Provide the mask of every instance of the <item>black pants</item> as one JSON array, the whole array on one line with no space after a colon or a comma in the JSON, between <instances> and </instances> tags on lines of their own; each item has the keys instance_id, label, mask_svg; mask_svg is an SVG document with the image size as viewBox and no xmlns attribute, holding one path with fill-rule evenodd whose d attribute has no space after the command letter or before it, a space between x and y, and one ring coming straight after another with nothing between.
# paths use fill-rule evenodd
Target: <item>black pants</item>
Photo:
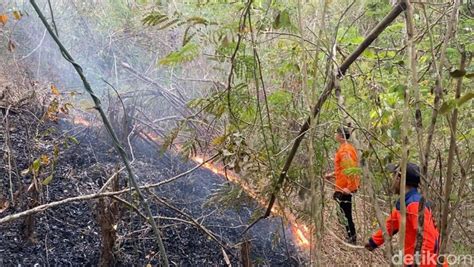
<instances>
[{"instance_id":1,"label":"black pants","mask_svg":"<svg viewBox=\"0 0 474 267\"><path fill-rule=\"evenodd\" d=\"M345 225L347 234L350 241L355 242L356 240L356 232L353 220L352 213L352 195L343 194L343 193L336 191L333 196L334 198L338 203L341 211L344 215L346 220L343 224Z\"/></svg>"}]
</instances>

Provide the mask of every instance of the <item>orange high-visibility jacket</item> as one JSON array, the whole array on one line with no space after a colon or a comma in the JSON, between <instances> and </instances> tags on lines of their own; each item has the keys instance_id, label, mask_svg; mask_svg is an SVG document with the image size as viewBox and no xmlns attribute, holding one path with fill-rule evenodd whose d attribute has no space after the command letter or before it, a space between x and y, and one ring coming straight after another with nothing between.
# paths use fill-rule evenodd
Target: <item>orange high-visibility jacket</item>
<instances>
[{"instance_id":1,"label":"orange high-visibility jacket","mask_svg":"<svg viewBox=\"0 0 474 267\"><path fill-rule=\"evenodd\" d=\"M404 265L409 265L413 264L413 258L416 244L416 238L418 223L418 213L419 203L421 196L416 188L415 188L407 192L405 197L407 214L406 217L406 224L405 247L404 251L405 259ZM424 214L424 225L422 251L420 257L421 261L418 266L422 267L429 266L436 266L436 258L438 253L439 243L439 233L437 229L428 203L426 203ZM386 222L387 231L390 236L392 236L398 232L401 219L400 206L400 200L398 200L395 207L389 216ZM379 229L369 240L369 244L374 248L378 247L384 243L384 240L382 230Z\"/></svg>"},{"instance_id":2,"label":"orange high-visibility jacket","mask_svg":"<svg viewBox=\"0 0 474 267\"><path fill-rule=\"evenodd\" d=\"M342 188L348 188L351 192L355 192L359 188L360 177L357 175L347 175L343 173L345 169L354 167L358 167L358 160L357 153L355 149L351 144L347 143L342 143L339 147L335 155L334 161L335 171L335 190L342 192Z\"/></svg>"}]
</instances>

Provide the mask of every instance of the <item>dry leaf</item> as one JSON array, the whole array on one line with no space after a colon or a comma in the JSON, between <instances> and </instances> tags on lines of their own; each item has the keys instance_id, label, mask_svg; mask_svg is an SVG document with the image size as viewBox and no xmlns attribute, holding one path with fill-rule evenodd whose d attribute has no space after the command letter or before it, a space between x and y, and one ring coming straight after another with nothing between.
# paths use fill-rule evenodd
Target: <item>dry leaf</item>
<instances>
[{"instance_id":1,"label":"dry leaf","mask_svg":"<svg viewBox=\"0 0 474 267\"><path fill-rule=\"evenodd\" d=\"M30 170L30 168L28 168L20 172L21 176L23 176L23 177L29 174Z\"/></svg>"},{"instance_id":2,"label":"dry leaf","mask_svg":"<svg viewBox=\"0 0 474 267\"><path fill-rule=\"evenodd\" d=\"M14 16L16 20L20 20L22 16L22 13L19 11L15 11L13 12L13 16Z\"/></svg>"},{"instance_id":3,"label":"dry leaf","mask_svg":"<svg viewBox=\"0 0 474 267\"><path fill-rule=\"evenodd\" d=\"M53 95L59 96L60 94L60 93L56 86L55 85L51 85L51 91Z\"/></svg>"},{"instance_id":4,"label":"dry leaf","mask_svg":"<svg viewBox=\"0 0 474 267\"><path fill-rule=\"evenodd\" d=\"M0 14L0 24L1 22L4 26L6 24L8 20L8 16L5 14Z\"/></svg>"},{"instance_id":5,"label":"dry leaf","mask_svg":"<svg viewBox=\"0 0 474 267\"><path fill-rule=\"evenodd\" d=\"M16 46L11 40L9 40L8 45L8 49L11 53L12 52L15 50Z\"/></svg>"},{"instance_id":6,"label":"dry leaf","mask_svg":"<svg viewBox=\"0 0 474 267\"><path fill-rule=\"evenodd\" d=\"M227 265L227 266L231 267L232 266L230 261L229 257L223 248L222 247L222 251L224 258L224 260Z\"/></svg>"},{"instance_id":7,"label":"dry leaf","mask_svg":"<svg viewBox=\"0 0 474 267\"><path fill-rule=\"evenodd\" d=\"M2 200L0 200L0 213L1 213L8 209L10 204L8 200L4 199Z\"/></svg>"},{"instance_id":8,"label":"dry leaf","mask_svg":"<svg viewBox=\"0 0 474 267\"><path fill-rule=\"evenodd\" d=\"M43 166L44 165L48 165L50 162L50 160L48 156L43 154L43 155L40 156L40 160Z\"/></svg>"}]
</instances>

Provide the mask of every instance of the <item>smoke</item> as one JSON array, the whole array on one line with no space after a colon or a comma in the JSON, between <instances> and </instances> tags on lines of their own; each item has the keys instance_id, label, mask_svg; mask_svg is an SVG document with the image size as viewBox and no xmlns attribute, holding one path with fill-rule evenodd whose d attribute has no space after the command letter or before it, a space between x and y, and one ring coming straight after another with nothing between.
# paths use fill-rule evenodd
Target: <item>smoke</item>
<instances>
[{"instance_id":1,"label":"smoke","mask_svg":"<svg viewBox=\"0 0 474 267\"><path fill-rule=\"evenodd\" d=\"M176 67L163 67L157 64L158 60L181 46L181 37L183 30L179 28L159 31L155 28L143 26L142 19L155 5L149 4L141 5L127 1L63 0L51 1L52 14L47 0L37 0L38 4L51 25L55 25L60 39L78 64L82 67L87 78L96 93L110 112L123 113L122 101L130 114L150 122L166 117L175 117L182 120L193 112L187 111L186 103L194 98L206 95L212 88L214 84L197 81L211 72L210 68L204 60L198 58L195 62ZM65 95L75 94L72 100L78 109L89 110L92 106L88 96L84 94L82 83L71 64L63 58L57 46L27 0L21 1L7 1L1 4L4 12L20 11L23 15L21 19L15 22L11 21L7 26L9 37L16 45L14 52L7 52L5 48L0 48L0 57L15 62L22 67L31 79L53 84ZM164 120L159 123L165 133L176 126L176 120ZM179 106L162 95L168 92L180 100ZM113 89L121 96L120 102ZM7 38L0 44L5 47ZM123 68L129 65L131 69Z\"/></svg>"}]
</instances>

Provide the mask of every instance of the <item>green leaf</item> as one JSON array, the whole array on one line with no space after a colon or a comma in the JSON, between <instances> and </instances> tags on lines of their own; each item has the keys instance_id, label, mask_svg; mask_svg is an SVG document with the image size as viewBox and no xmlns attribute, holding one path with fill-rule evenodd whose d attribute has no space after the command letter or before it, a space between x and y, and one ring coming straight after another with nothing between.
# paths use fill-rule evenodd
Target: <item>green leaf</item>
<instances>
[{"instance_id":1,"label":"green leaf","mask_svg":"<svg viewBox=\"0 0 474 267\"><path fill-rule=\"evenodd\" d=\"M255 108L254 108L251 106L250 106L246 108L245 107L241 115L241 119L247 122L249 122L253 120L255 118L256 114Z\"/></svg>"},{"instance_id":2,"label":"green leaf","mask_svg":"<svg viewBox=\"0 0 474 267\"><path fill-rule=\"evenodd\" d=\"M455 70L451 72L450 71L450 76L454 78L458 78L463 77L466 73L466 71L464 70Z\"/></svg>"},{"instance_id":3,"label":"green leaf","mask_svg":"<svg viewBox=\"0 0 474 267\"><path fill-rule=\"evenodd\" d=\"M446 50L446 54L449 58L453 58L458 55L458 53L456 49L449 47Z\"/></svg>"},{"instance_id":4,"label":"green leaf","mask_svg":"<svg viewBox=\"0 0 474 267\"><path fill-rule=\"evenodd\" d=\"M474 93L472 92L470 92L466 94L465 95L458 99L457 104L458 107L462 105L473 98L474 98Z\"/></svg>"},{"instance_id":5,"label":"green leaf","mask_svg":"<svg viewBox=\"0 0 474 267\"><path fill-rule=\"evenodd\" d=\"M70 141L77 145L77 144L81 143L77 140L78 139L73 136L69 136L68 139Z\"/></svg>"},{"instance_id":6,"label":"green leaf","mask_svg":"<svg viewBox=\"0 0 474 267\"><path fill-rule=\"evenodd\" d=\"M56 160L58 158L59 154L59 149L58 145L54 145L53 156L54 154L54 159Z\"/></svg>"},{"instance_id":7,"label":"green leaf","mask_svg":"<svg viewBox=\"0 0 474 267\"><path fill-rule=\"evenodd\" d=\"M343 170L343 174L350 176L357 175L361 175L362 173L362 169L358 167L348 167Z\"/></svg>"},{"instance_id":8,"label":"green leaf","mask_svg":"<svg viewBox=\"0 0 474 267\"><path fill-rule=\"evenodd\" d=\"M470 79L474 78L474 72L472 73L467 73L465 76L465 77Z\"/></svg>"},{"instance_id":9,"label":"green leaf","mask_svg":"<svg viewBox=\"0 0 474 267\"><path fill-rule=\"evenodd\" d=\"M453 100L447 100L449 101L445 101L440 108L439 112L442 116L443 115L447 113L451 110L456 107L456 102Z\"/></svg>"},{"instance_id":10,"label":"green leaf","mask_svg":"<svg viewBox=\"0 0 474 267\"><path fill-rule=\"evenodd\" d=\"M187 44L183 46L180 50L172 52L165 57L160 60L159 59L159 64L164 65L176 65L180 63L187 62L191 61L199 55L199 47L196 43L188 42Z\"/></svg>"},{"instance_id":11,"label":"green leaf","mask_svg":"<svg viewBox=\"0 0 474 267\"><path fill-rule=\"evenodd\" d=\"M289 14L288 10L285 9L285 10L279 12L275 18L274 22L273 23L273 28L278 29L282 28L283 29L290 29L294 26L291 23L290 15Z\"/></svg>"},{"instance_id":12,"label":"green leaf","mask_svg":"<svg viewBox=\"0 0 474 267\"><path fill-rule=\"evenodd\" d=\"M363 52L363 56L370 59L376 59L377 57L373 50L371 49L367 49Z\"/></svg>"},{"instance_id":13,"label":"green leaf","mask_svg":"<svg viewBox=\"0 0 474 267\"><path fill-rule=\"evenodd\" d=\"M454 108L458 108L459 107L473 98L474 98L474 93L470 92L458 99L452 99L444 102L439 110L440 114L445 114L450 111Z\"/></svg>"},{"instance_id":14,"label":"green leaf","mask_svg":"<svg viewBox=\"0 0 474 267\"><path fill-rule=\"evenodd\" d=\"M292 96L289 92L281 90L278 90L274 92L268 97L268 102L272 105L279 106L283 106L289 104L292 98Z\"/></svg>"},{"instance_id":15,"label":"green leaf","mask_svg":"<svg viewBox=\"0 0 474 267\"><path fill-rule=\"evenodd\" d=\"M155 26L167 20L168 20L168 16L165 15L156 11L154 11L147 15L142 21L143 24L146 25L151 26Z\"/></svg>"},{"instance_id":16,"label":"green leaf","mask_svg":"<svg viewBox=\"0 0 474 267\"><path fill-rule=\"evenodd\" d=\"M39 159L35 159L37 160L33 161L32 168L34 173L37 174L39 171L41 164L41 160Z\"/></svg>"},{"instance_id":17,"label":"green leaf","mask_svg":"<svg viewBox=\"0 0 474 267\"><path fill-rule=\"evenodd\" d=\"M158 30L166 29L167 28L179 22L179 19L174 19L165 24L159 27Z\"/></svg>"},{"instance_id":18,"label":"green leaf","mask_svg":"<svg viewBox=\"0 0 474 267\"><path fill-rule=\"evenodd\" d=\"M191 17L187 19L187 22L192 23L194 25L199 24L208 25L209 23L210 22L206 19L201 17L195 16L193 17Z\"/></svg>"},{"instance_id":19,"label":"green leaf","mask_svg":"<svg viewBox=\"0 0 474 267\"><path fill-rule=\"evenodd\" d=\"M42 181L43 186L44 185L47 185L52 181L53 177L53 175L50 175Z\"/></svg>"}]
</instances>

